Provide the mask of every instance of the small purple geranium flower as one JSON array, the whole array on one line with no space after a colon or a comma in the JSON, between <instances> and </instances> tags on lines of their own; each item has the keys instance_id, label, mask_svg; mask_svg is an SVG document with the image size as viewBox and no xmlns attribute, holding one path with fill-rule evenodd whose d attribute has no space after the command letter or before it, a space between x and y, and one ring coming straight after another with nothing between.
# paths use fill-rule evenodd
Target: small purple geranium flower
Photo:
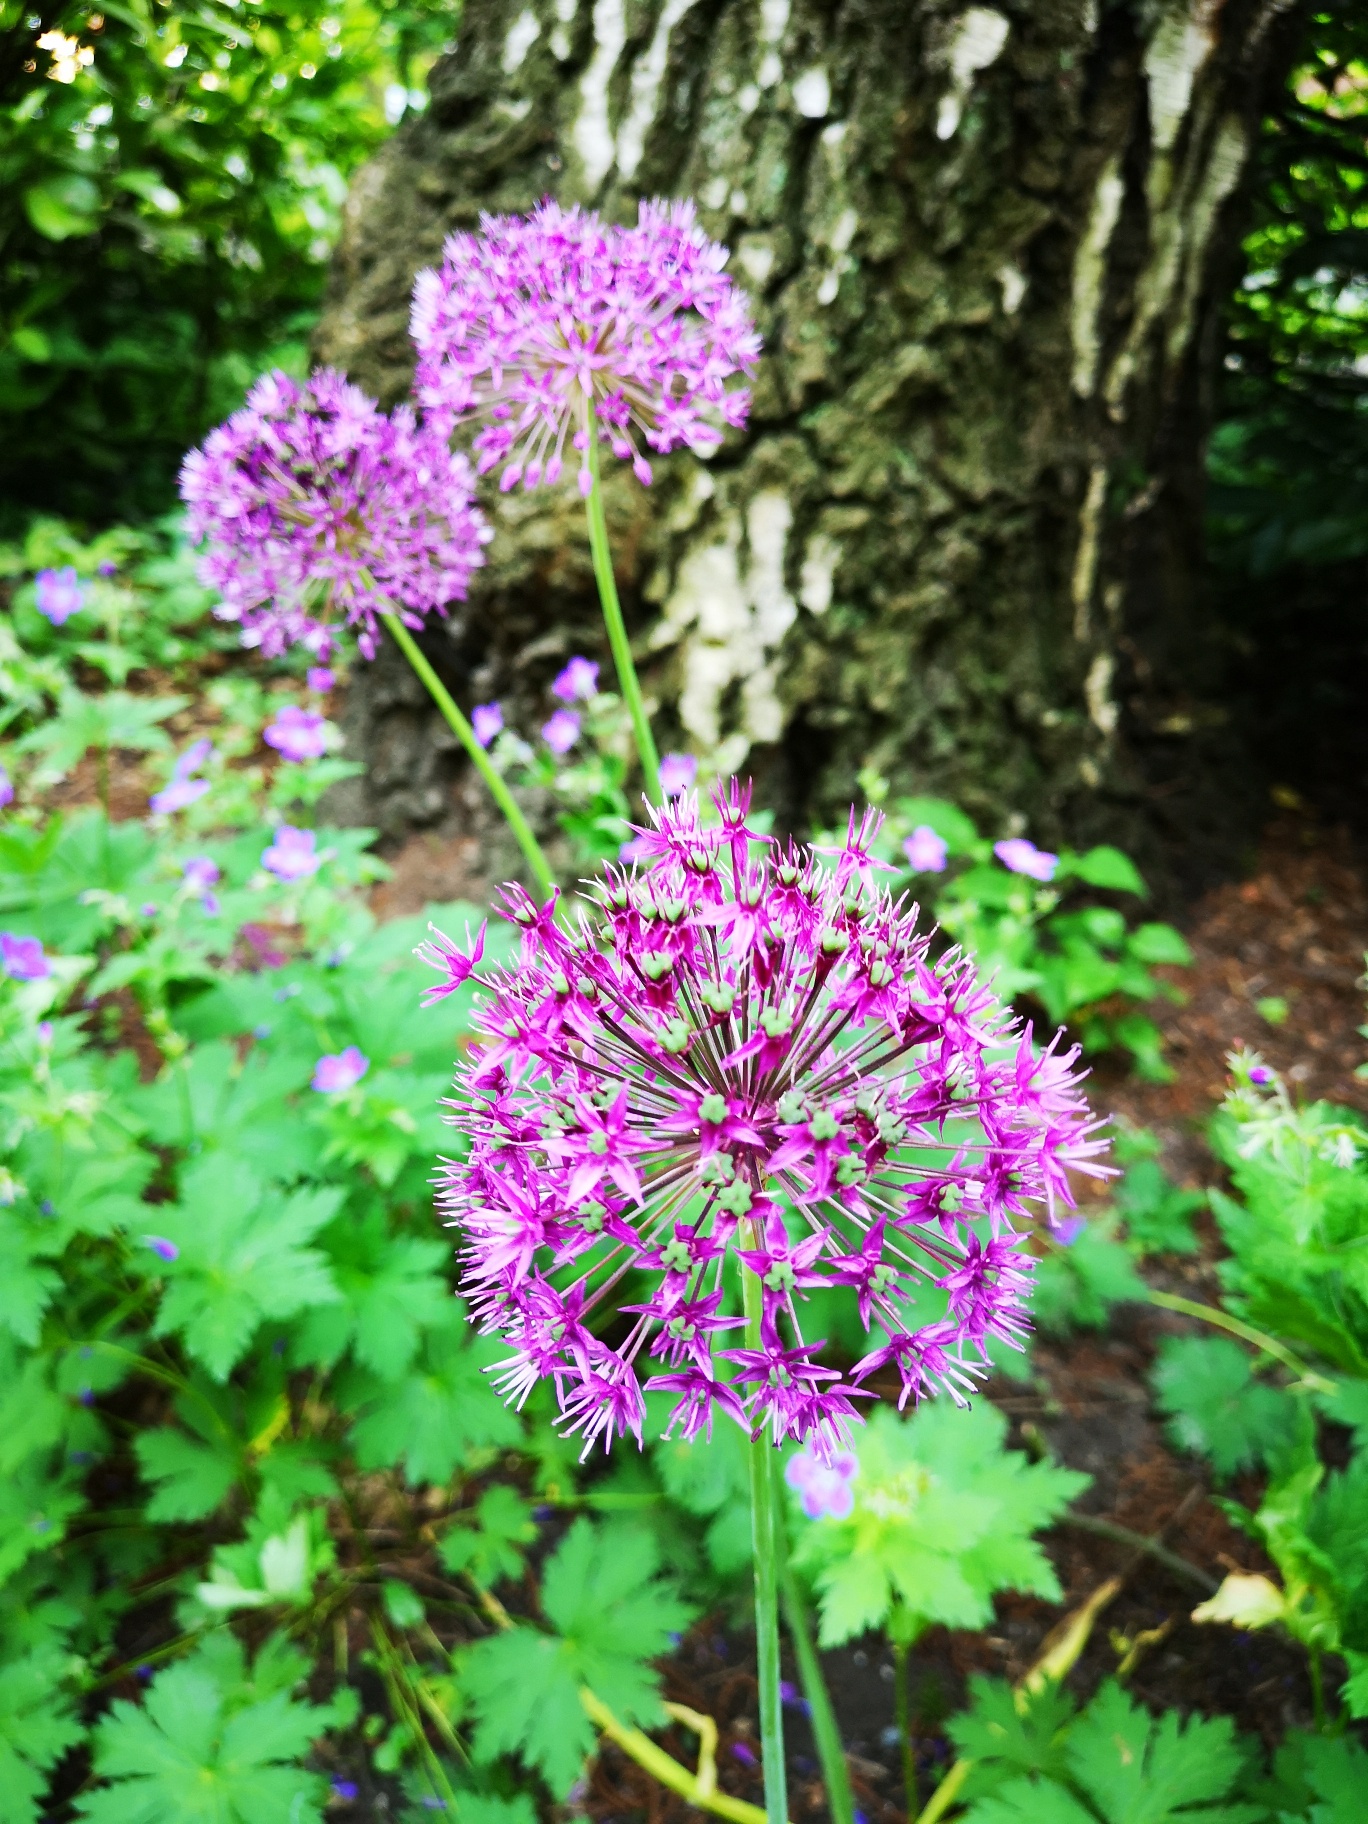
<instances>
[{"instance_id":1,"label":"small purple geranium flower","mask_svg":"<svg viewBox=\"0 0 1368 1824\"><path fill-rule=\"evenodd\" d=\"M1248 1072L1250 1083L1261 1087L1266 1086L1274 1080L1274 1072L1269 1067L1262 1065L1254 1065Z\"/></svg>"},{"instance_id":2,"label":"small purple geranium flower","mask_svg":"<svg viewBox=\"0 0 1368 1824\"><path fill-rule=\"evenodd\" d=\"M326 722L322 715L295 704L287 704L278 711L273 722L263 730L262 740L277 750L286 761L298 763L323 757L327 750Z\"/></svg>"},{"instance_id":3,"label":"small purple geranium flower","mask_svg":"<svg viewBox=\"0 0 1368 1824\"><path fill-rule=\"evenodd\" d=\"M163 1261L169 1263L176 1261L179 1257L180 1249L174 1242L164 1237L153 1235L143 1236L144 1244Z\"/></svg>"},{"instance_id":4,"label":"small purple geranium flower","mask_svg":"<svg viewBox=\"0 0 1368 1824\"><path fill-rule=\"evenodd\" d=\"M942 872L946 865L948 844L931 826L923 824L916 827L902 845L910 868L915 872Z\"/></svg>"},{"instance_id":5,"label":"small purple geranium flower","mask_svg":"<svg viewBox=\"0 0 1368 1824\"><path fill-rule=\"evenodd\" d=\"M1057 1218L1048 1225L1052 1239L1061 1247L1068 1248L1073 1246L1086 1227L1086 1220L1080 1216L1063 1216Z\"/></svg>"},{"instance_id":6,"label":"small purple geranium flower","mask_svg":"<svg viewBox=\"0 0 1368 1824\"><path fill-rule=\"evenodd\" d=\"M331 668L324 666L309 667L306 676L306 684L309 689L320 694L328 694L335 686L335 674Z\"/></svg>"},{"instance_id":7,"label":"small purple geranium flower","mask_svg":"<svg viewBox=\"0 0 1368 1824\"><path fill-rule=\"evenodd\" d=\"M581 731L581 722L578 715L567 709L556 710L541 729L542 736L555 754L564 756L578 739Z\"/></svg>"},{"instance_id":8,"label":"small purple geranium flower","mask_svg":"<svg viewBox=\"0 0 1368 1824\"><path fill-rule=\"evenodd\" d=\"M118 565L113 559L105 559L100 561L96 568L97 574L101 577L107 579L112 577L118 573Z\"/></svg>"},{"instance_id":9,"label":"small purple geranium flower","mask_svg":"<svg viewBox=\"0 0 1368 1824\"><path fill-rule=\"evenodd\" d=\"M851 1513L854 1501L852 1485L858 1469L857 1458L849 1451L835 1451L827 1464L805 1448L790 1458L785 1470L785 1482L799 1495L805 1514L812 1519L827 1517L842 1519Z\"/></svg>"},{"instance_id":10,"label":"small purple geranium flower","mask_svg":"<svg viewBox=\"0 0 1368 1824\"><path fill-rule=\"evenodd\" d=\"M261 864L283 882L292 882L314 874L320 866L324 857L316 851L316 832L282 824L276 831L273 842L261 854Z\"/></svg>"},{"instance_id":11,"label":"small purple geranium flower","mask_svg":"<svg viewBox=\"0 0 1368 1824\"><path fill-rule=\"evenodd\" d=\"M356 1782L335 1776L331 1782L331 1791L334 1797L344 1801L354 1801L359 1795L359 1788Z\"/></svg>"},{"instance_id":12,"label":"small purple geranium flower","mask_svg":"<svg viewBox=\"0 0 1368 1824\"><path fill-rule=\"evenodd\" d=\"M563 702L587 701L595 695L598 689L599 665L581 656L573 656L553 682L551 688L554 695Z\"/></svg>"},{"instance_id":13,"label":"small purple geranium flower","mask_svg":"<svg viewBox=\"0 0 1368 1824\"><path fill-rule=\"evenodd\" d=\"M35 580L36 606L52 625L60 627L84 606L85 591L73 566L67 565L60 569L45 568L38 573Z\"/></svg>"},{"instance_id":14,"label":"small purple geranium flower","mask_svg":"<svg viewBox=\"0 0 1368 1824\"><path fill-rule=\"evenodd\" d=\"M353 1044L339 1054L326 1054L318 1059L310 1087L321 1093L337 1093L354 1087L368 1072L371 1061Z\"/></svg>"},{"instance_id":15,"label":"small purple geranium flower","mask_svg":"<svg viewBox=\"0 0 1368 1824\"><path fill-rule=\"evenodd\" d=\"M995 843L993 853L1011 871L1045 883L1053 879L1060 858L1056 854L1040 850L1026 838L1010 838Z\"/></svg>"},{"instance_id":16,"label":"small purple geranium flower","mask_svg":"<svg viewBox=\"0 0 1368 1824\"><path fill-rule=\"evenodd\" d=\"M171 779L166 786L152 796L149 801L150 809L157 814L172 814L187 808L210 790L210 782L193 777L205 764L213 752L213 743L207 738L199 738L175 763Z\"/></svg>"},{"instance_id":17,"label":"small purple geranium flower","mask_svg":"<svg viewBox=\"0 0 1368 1824\"><path fill-rule=\"evenodd\" d=\"M698 762L693 755L672 753L662 757L659 767L659 778L662 794L667 798L677 796L692 789L697 779Z\"/></svg>"},{"instance_id":18,"label":"small purple geranium flower","mask_svg":"<svg viewBox=\"0 0 1368 1824\"><path fill-rule=\"evenodd\" d=\"M220 908L218 897L211 890L221 877L221 870L213 860L206 856L191 857L182 866L182 876L186 887L193 897L199 899L205 912L211 916L216 916Z\"/></svg>"},{"instance_id":19,"label":"small purple geranium flower","mask_svg":"<svg viewBox=\"0 0 1368 1824\"><path fill-rule=\"evenodd\" d=\"M503 729L504 721L501 706L496 702L474 706L472 711L471 722L475 738L481 747L488 747Z\"/></svg>"},{"instance_id":20,"label":"small purple geranium flower","mask_svg":"<svg viewBox=\"0 0 1368 1824\"><path fill-rule=\"evenodd\" d=\"M13 801L15 794L13 784L5 768L0 765L0 808L6 807Z\"/></svg>"},{"instance_id":21,"label":"small purple geranium flower","mask_svg":"<svg viewBox=\"0 0 1368 1824\"><path fill-rule=\"evenodd\" d=\"M45 979L51 974L50 964L44 953L42 942L36 937L0 932L0 965L6 975L12 979L26 981Z\"/></svg>"}]
</instances>

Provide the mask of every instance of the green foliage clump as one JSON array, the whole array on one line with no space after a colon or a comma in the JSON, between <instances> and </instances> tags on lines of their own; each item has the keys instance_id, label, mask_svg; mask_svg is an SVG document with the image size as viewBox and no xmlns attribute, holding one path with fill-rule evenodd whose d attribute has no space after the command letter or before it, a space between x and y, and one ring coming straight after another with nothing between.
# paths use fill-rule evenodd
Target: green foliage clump
<instances>
[{"instance_id":1,"label":"green foliage clump","mask_svg":"<svg viewBox=\"0 0 1368 1824\"><path fill-rule=\"evenodd\" d=\"M1032 1535L1056 1517L1090 1480L1078 1472L1029 1461L1023 1454L1002 1449L1007 1420L986 1401L961 1411L947 1401L924 1406L906 1420L885 1407L876 1408L854 1442L859 1467L852 1484L854 1510L844 1519L828 1517L803 1525L795 1540L794 1565L807 1573L816 1587L822 1645L837 1645L869 1629L883 1629L904 1648L933 1623L977 1629L989 1622L995 1593L1014 1588L1058 1600L1060 1592L1054 1570Z\"/></svg>"}]
</instances>

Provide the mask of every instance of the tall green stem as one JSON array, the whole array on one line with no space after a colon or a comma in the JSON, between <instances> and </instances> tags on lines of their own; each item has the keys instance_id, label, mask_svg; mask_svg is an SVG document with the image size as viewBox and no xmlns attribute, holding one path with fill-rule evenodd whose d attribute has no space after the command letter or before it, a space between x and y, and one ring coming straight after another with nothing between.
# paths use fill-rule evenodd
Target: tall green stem
<instances>
[{"instance_id":1,"label":"tall green stem","mask_svg":"<svg viewBox=\"0 0 1368 1824\"><path fill-rule=\"evenodd\" d=\"M855 1812L853 1792L837 1722L818 1657L812 1641L809 1615L798 1581L788 1563L782 1505L777 1512L780 1552L780 1578L785 1618L798 1664L803 1693L809 1707L809 1719L823 1774L832 1824L854 1824Z\"/></svg>"},{"instance_id":2,"label":"tall green stem","mask_svg":"<svg viewBox=\"0 0 1368 1824\"><path fill-rule=\"evenodd\" d=\"M905 1794L905 1809L909 1820L915 1818L918 1802L915 1759L912 1742L907 1670L908 1647L894 1638L890 1643L894 1661L895 1720L900 1742Z\"/></svg>"},{"instance_id":3,"label":"tall green stem","mask_svg":"<svg viewBox=\"0 0 1368 1824\"><path fill-rule=\"evenodd\" d=\"M602 497L599 445L593 403L588 404L588 469L593 481L586 502L591 553L602 609L622 695L629 711L648 798L653 803L660 803L659 756L644 705L617 592Z\"/></svg>"},{"instance_id":4,"label":"tall green stem","mask_svg":"<svg viewBox=\"0 0 1368 1824\"><path fill-rule=\"evenodd\" d=\"M775 1451L763 1433L750 1444L750 1485L752 1509L756 1632L760 1721L767 1824L787 1824L787 1802L780 1685L780 1649L778 1619L778 1559L777 1508L774 1469ZM759 1277L743 1265L742 1270L747 1347L753 1351L762 1349L761 1323L762 1299Z\"/></svg>"},{"instance_id":5,"label":"tall green stem","mask_svg":"<svg viewBox=\"0 0 1368 1824\"><path fill-rule=\"evenodd\" d=\"M380 617L417 675L426 687L446 722L461 742L485 782L513 832L532 872L541 898L548 901L554 888L554 878L542 850L507 785L475 737L472 727L449 694L408 630L396 614L384 611Z\"/></svg>"}]
</instances>

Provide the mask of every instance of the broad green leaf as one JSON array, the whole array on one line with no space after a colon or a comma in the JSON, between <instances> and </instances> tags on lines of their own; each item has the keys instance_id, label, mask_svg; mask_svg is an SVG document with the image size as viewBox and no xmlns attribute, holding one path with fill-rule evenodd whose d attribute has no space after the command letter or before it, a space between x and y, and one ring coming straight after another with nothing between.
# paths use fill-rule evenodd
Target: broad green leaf
<instances>
[{"instance_id":1,"label":"broad green leaf","mask_svg":"<svg viewBox=\"0 0 1368 1824\"><path fill-rule=\"evenodd\" d=\"M81 1663L59 1653L38 1651L0 1664L0 1824L38 1824L50 1772L59 1760L84 1734L64 1685Z\"/></svg>"},{"instance_id":2,"label":"broad green leaf","mask_svg":"<svg viewBox=\"0 0 1368 1824\"><path fill-rule=\"evenodd\" d=\"M220 1506L238 1479L242 1464L240 1453L228 1440L217 1446L166 1427L138 1433L133 1444L143 1479L157 1485L145 1511L148 1522L157 1524L203 1520Z\"/></svg>"},{"instance_id":3,"label":"broad green leaf","mask_svg":"<svg viewBox=\"0 0 1368 1824\"><path fill-rule=\"evenodd\" d=\"M1208 1457L1219 1475L1226 1476L1251 1465L1265 1463L1288 1447L1297 1427L1297 1400L1292 1393L1255 1381L1249 1354L1231 1339L1205 1336L1163 1339L1153 1377L1160 1407L1170 1417L1169 1434L1177 1448Z\"/></svg>"},{"instance_id":4,"label":"broad green leaf","mask_svg":"<svg viewBox=\"0 0 1368 1824\"><path fill-rule=\"evenodd\" d=\"M505 1484L496 1484L484 1491L472 1513L459 1515L458 1522L441 1542L440 1555L445 1568L454 1572L467 1572L482 1589L521 1575L525 1565L523 1547L532 1543L538 1535L530 1504Z\"/></svg>"},{"instance_id":5,"label":"broad green leaf","mask_svg":"<svg viewBox=\"0 0 1368 1824\"><path fill-rule=\"evenodd\" d=\"M1086 1807L1063 1787L1050 1780L1017 1779L1009 1782L987 1797L977 1800L964 1815L963 1824L1098 1824L1097 1814Z\"/></svg>"},{"instance_id":6,"label":"broad green leaf","mask_svg":"<svg viewBox=\"0 0 1368 1824\"><path fill-rule=\"evenodd\" d=\"M1067 856L1061 870L1094 887L1124 892L1143 897L1148 896L1145 883L1132 862L1121 850L1109 845L1099 845L1081 854Z\"/></svg>"}]
</instances>

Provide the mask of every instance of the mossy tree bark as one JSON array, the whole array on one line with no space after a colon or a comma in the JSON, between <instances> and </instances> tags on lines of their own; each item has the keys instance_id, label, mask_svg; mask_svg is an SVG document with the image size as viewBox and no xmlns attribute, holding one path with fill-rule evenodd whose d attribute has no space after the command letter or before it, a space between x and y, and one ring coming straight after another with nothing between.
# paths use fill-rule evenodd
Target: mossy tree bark
<instances>
[{"instance_id":1,"label":"mossy tree bark","mask_svg":"<svg viewBox=\"0 0 1368 1824\"><path fill-rule=\"evenodd\" d=\"M403 128L354 184L317 351L389 400L409 383L406 301L414 269L438 259L444 232L553 194L631 220L640 195L691 195L755 300L766 346L750 429L705 466L687 455L661 464L650 492L617 473L607 505L625 600L664 736L754 772L782 816L797 822L849 801L862 765L1000 820L1016 812L1042 837L1115 828L1144 803L1152 743L1184 735L1201 647L1196 585L1206 400L1242 182L1263 101L1290 58L1297 0L1016 0L966 7L929 0L466 0L459 43L434 69L429 111ZM530 719L566 650L601 646L579 499L572 490L495 500L498 535L477 591L429 647L465 702L501 690ZM369 811L388 826L439 814L456 770L399 677L382 664L357 692L356 732L377 762Z\"/></svg>"}]
</instances>

